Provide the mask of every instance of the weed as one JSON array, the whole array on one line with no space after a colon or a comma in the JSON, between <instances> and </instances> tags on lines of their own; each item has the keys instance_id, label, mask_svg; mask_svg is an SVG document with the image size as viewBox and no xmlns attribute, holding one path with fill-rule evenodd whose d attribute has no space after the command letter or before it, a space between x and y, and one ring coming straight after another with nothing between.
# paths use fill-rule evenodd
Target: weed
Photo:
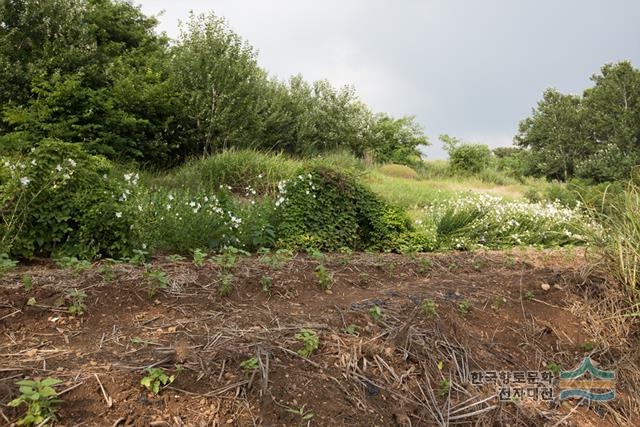
<instances>
[{"instance_id":1,"label":"weed","mask_svg":"<svg viewBox=\"0 0 640 427\"><path fill-rule=\"evenodd\" d=\"M17 261L10 259L8 255L5 253L0 253L0 276L11 269L15 267L18 263Z\"/></svg>"},{"instance_id":2,"label":"weed","mask_svg":"<svg viewBox=\"0 0 640 427\"><path fill-rule=\"evenodd\" d=\"M303 343L303 348L298 350L298 354L304 358L308 358L319 346L320 342L316 332L312 330L308 329L302 329L293 337Z\"/></svg>"},{"instance_id":3,"label":"weed","mask_svg":"<svg viewBox=\"0 0 640 427\"><path fill-rule=\"evenodd\" d=\"M358 335L359 331L357 330L359 329L357 325L353 324L351 324L342 329L342 332L349 335Z\"/></svg>"},{"instance_id":4,"label":"weed","mask_svg":"<svg viewBox=\"0 0 640 427\"><path fill-rule=\"evenodd\" d=\"M359 283L363 285L368 283L370 277L369 273L365 272L362 272L358 274L358 279Z\"/></svg>"},{"instance_id":5,"label":"weed","mask_svg":"<svg viewBox=\"0 0 640 427\"><path fill-rule=\"evenodd\" d=\"M147 250L143 249L135 249L132 251L134 255L130 257L125 258L125 261L131 264L138 265L145 265L147 262L149 258L149 253Z\"/></svg>"},{"instance_id":6,"label":"weed","mask_svg":"<svg viewBox=\"0 0 640 427\"><path fill-rule=\"evenodd\" d=\"M280 268L282 264L288 262L293 256L292 250L284 249L278 249L275 253L270 255L268 250L262 251L262 255L260 258L260 262L273 268Z\"/></svg>"},{"instance_id":7,"label":"weed","mask_svg":"<svg viewBox=\"0 0 640 427\"><path fill-rule=\"evenodd\" d=\"M31 276L25 275L22 278L22 283L25 290L27 292L31 291L31 290L33 286L33 281Z\"/></svg>"},{"instance_id":8,"label":"weed","mask_svg":"<svg viewBox=\"0 0 640 427\"><path fill-rule=\"evenodd\" d=\"M152 270L145 273L145 274L149 279L147 286L148 297L152 298L156 295L159 290L165 289L169 286L168 279L166 273L160 270Z\"/></svg>"},{"instance_id":9,"label":"weed","mask_svg":"<svg viewBox=\"0 0 640 427\"><path fill-rule=\"evenodd\" d=\"M259 367L259 363L257 357L252 357L248 359L247 359L240 363L240 367L246 372L250 372L258 368Z\"/></svg>"},{"instance_id":10,"label":"weed","mask_svg":"<svg viewBox=\"0 0 640 427\"><path fill-rule=\"evenodd\" d=\"M318 262L324 262L327 258L327 256L316 248L308 248L307 251L308 255L314 260Z\"/></svg>"},{"instance_id":11,"label":"weed","mask_svg":"<svg viewBox=\"0 0 640 427\"><path fill-rule=\"evenodd\" d=\"M153 394L158 395L162 388L164 388L172 383L175 379L175 375L168 375L163 368L144 368L147 375L142 378L140 383L143 386L153 393Z\"/></svg>"},{"instance_id":12,"label":"weed","mask_svg":"<svg viewBox=\"0 0 640 427\"><path fill-rule=\"evenodd\" d=\"M434 300L430 299L426 299L422 301L421 307L424 313L427 317L429 319L433 319L438 317L436 306L437 308L437 306Z\"/></svg>"},{"instance_id":13,"label":"weed","mask_svg":"<svg viewBox=\"0 0 640 427\"><path fill-rule=\"evenodd\" d=\"M197 266L202 266L208 254L204 251L198 248L197 248L193 250L193 264Z\"/></svg>"},{"instance_id":14,"label":"weed","mask_svg":"<svg viewBox=\"0 0 640 427\"><path fill-rule=\"evenodd\" d=\"M84 302L87 296L85 292L74 288L68 291L66 296L69 300L70 304L68 308L69 313L78 316L82 316L86 312L87 308Z\"/></svg>"},{"instance_id":15,"label":"weed","mask_svg":"<svg viewBox=\"0 0 640 427\"><path fill-rule=\"evenodd\" d=\"M380 320L382 316L381 308L377 305L373 305L368 311L371 316L376 322Z\"/></svg>"},{"instance_id":16,"label":"weed","mask_svg":"<svg viewBox=\"0 0 640 427\"><path fill-rule=\"evenodd\" d=\"M458 270L460 267L460 265L455 262L453 262L449 264L448 268L450 272L454 272Z\"/></svg>"},{"instance_id":17,"label":"weed","mask_svg":"<svg viewBox=\"0 0 640 427\"><path fill-rule=\"evenodd\" d=\"M332 276L329 272L324 265L321 264L317 266L315 273L316 276L323 290L330 290L333 285L333 280Z\"/></svg>"},{"instance_id":18,"label":"weed","mask_svg":"<svg viewBox=\"0 0 640 427\"><path fill-rule=\"evenodd\" d=\"M471 304L469 300L467 299L463 299L458 305L458 311L461 316L466 316L470 313L471 309Z\"/></svg>"},{"instance_id":19,"label":"weed","mask_svg":"<svg viewBox=\"0 0 640 427\"><path fill-rule=\"evenodd\" d=\"M449 395L451 388L451 383L450 379L443 379L440 383L438 389L438 396L442 398L448 395Z\"/></svg>"},{"instance_id":20,"label":"weed","mask_svg":"<svg viewBox=\"0 0 640 427\"><path fill-rule=\"evenodd\" d=\"M17 425L43 425L56 420L55 406L63 402L58 396L58 392L52 387L63 382L55 378L46 378L42 380L22 380L15 383L19 386L20 395L15 399L7 404L12 407L17 407L23 404L27 406L26 412L22 418L18 420Z\"/></svg>"},{"instance_id":21,"label":"weed","mask_svg":"<svg viewBox=\"0 0 640 427\"><path fill-rule=\"evenodd\" d=\"M427 258L421 258L419 261L418 273L423 274L427 273L431 271L433 267L433 262L431 259Z\"/></svg>"},{"instance_id":22,"label":"weed","mask_svg":"<svg viewBox=\"0 0 640 427\"><path fill-rule=\"evenodd\" d=\"M266 293L270 293L273 283L273 278L269 276L263 276L260 281L260 283L262 291Z\"/></svg>"},{"instance_id":23,"label":"weed","mask_svg":"<svg viewBox=\"0 0 640 427\"><path fill-rule=\"evenodd\" d=\"M493 301L491 305L491 309L492 308L495 310L497 310L501 308L506 302L506 298L505 298L502 296L496 296Z\"/></svg>"},{"instance_id":24,"label":"weed","mask_svg":"<svg viewBox=\"0 0 640 427\"><path fill-rule=\"evenodd\" d=\"M305 409L306 405L303 405L299 408L286 408L287 412L295 414L300 416L300 421L301 425L304 421L310 421L315 415L312 410L306 411Z\"/></svg>"},{"instance_id":25,"label":"weed","mask_svg":"<svg viewBox=\"0 0 640 427\"><path fill-rule=\"evenodd\" d=\"M35 306L37 303L36 298L32 297L30 297L27 301L26 305L27 304L29 306Z\"/></svg>"},{"instance_id":26,"label":"weed","mask_svg":"<svg viewBox=\"0 0 640 427\"><path fill-rule=\"evenodd\" d=\"M551 362L547 364L547 369L556 376L557 376L560 374L561 370L561 366L554 362Z\"/></svg>"},{"instance_id":27,"label":"weed","mask_svg":"<svg viewBox=\"0 0 640 427\"><path fill-rule=\"evenodd\" d=\"M61 268L71 268L77 272L87 269L92 266L90 261L84 260L79 260L76 256L71 257L65 256L55 259L54 261L57 266Z\"/></svg>"},{"instance_id":28,"label":"weed","mask_svg":"<svg viewBox=\"0 0 640 427\"><path fill-rule=\"evenodd\" d=\"M114 281L116 277L116 275L114 271L111 266L107 265L104 265L99 268L98 272L102 277L104 281L110 282Z\"/></svg>"},{"instance_id":29,"label":"weed","mask_svg":"<svg viewBox=\"0 0 640 427\"><path fill-rule=\"evenodd\" d=\"M528 301L532 301L535 297L535 295L533 291L529 290L524 293L523 298Z\"/></svg>"},{"instance_id":30,"label":"weed","mask_svg":"<svg viewBox=\"0 0 640 427\"><path fill-rule=\"evenodd\" d=\"M516 264L516 260L515 257L514 257L510 255L510 257L509 255L505 261L505 265L509 268L512 269L514 268Z\"/></svg>"},{"instance_id":31,"label":"weed","mask_svg":"<svg viewBox=\"0 0 640 427\"><path fill-rule=\"evenodd\" d=\"M480 259L477 259L473 261L473 266L476 271L480 271L485 267L486 263L485 261Z\"/></svg>"},{"instance_id":32,"label":"weed","mask_svg":"<svg viewBox=\"0 0 640 427\"><path fill-rule=\"evenodd\" d=\"M170 262L177 262L182 261L186 259L184 256L177 254L173 254L165 257L166 260ZM195 255L194 257L194 264L195 262Z\"/></svg>"},{"instance_id":33,"label":"weed","mask_svg":"<svg viewBox=\"0 0 640 427\"><path fill-rule=\"evenodd\" d=\"M580 345L580 348L585 352L589 352L593 350L596 346L596 344L590 341L586 341Z\"/></svg>"},{"instance_id":34,"label":"weed","mask_svg":"<svg viewBox=\"0 0 640 427\"><path fill-rule=\"evenodd\" d=\"M229 273L230 274L225 274L222 278L221 282L218 289L219 293L219 295L223 297L228 295L230 294L233 287L233 285L234 275Z\"/></svg>"}]
</instances>

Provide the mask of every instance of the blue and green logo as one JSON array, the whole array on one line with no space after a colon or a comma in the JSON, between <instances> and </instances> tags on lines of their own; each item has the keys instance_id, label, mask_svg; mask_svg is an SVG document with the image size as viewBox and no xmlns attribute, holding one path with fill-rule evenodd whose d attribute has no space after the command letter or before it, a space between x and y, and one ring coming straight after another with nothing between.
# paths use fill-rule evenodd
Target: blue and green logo
<instances>
[{"instance_id":1,"label":"blue and green logo","mask_svg":"<svg viewBox=\"0 0 640 427\"><path fill-rule=\"evenodd\" d=\"M559 397L562 400L573 398L581 398L593 401L609 401L615 398L615 371L606 371L596 368L589 357L585 357L581 364L575 369L571 371L562 371L560 374L560 381L559 385L561 390Z\"/></svg>"}]
</instances>

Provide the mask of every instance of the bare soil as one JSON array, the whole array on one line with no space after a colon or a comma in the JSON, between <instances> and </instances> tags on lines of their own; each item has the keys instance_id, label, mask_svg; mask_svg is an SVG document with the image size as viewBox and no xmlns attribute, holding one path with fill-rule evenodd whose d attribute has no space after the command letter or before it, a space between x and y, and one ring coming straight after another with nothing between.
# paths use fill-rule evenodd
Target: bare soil
<instances>
[{"instance_id":1,"label":"bare soil","mask_svg":"<svg viewBox=\"0 0 640 427\"><path fill-rule=\"evenodd\" d=\"M241 258L231 268L210 262L198 267L188 260L175 262L155 258L151 267L97 264L86 270L60 269L45 261L18 267L0 279L0 425L17 421L22 409L5 406L18 392L15 380L52 377L63 379L57 425L144 426L311 426L530 425L640 425L631 390L636 386L618 377L616 400L605 404L514 399L502 403L497 397L497 385L471 385L471 371L545 371L551 363L572 370L588 354L602 369L612 369L627 353L615 331L594 337L593 318L584 311L605 296L605 278L589 271L582 251L510 251L415 255L335 254L321 261L302 254L282 261L256 256ZM177 374L174 382L155 396L140 385L144 367L160 367ZM296 353L303 345L295 336L301 329L316 331L320 346L307 359ZM87 293L85 315L69 315L67 291L74 288ZM169 286L150 298L147 290L154 279L144 273L149 270L164 270ZM322 289L315 270L323 263L333 280L331 290ZM256 370L243 369L240 363L255 356L259 362ZM435 302L435 313L423 310L424 300ZM26 292L21 280L30 276L34 288ZM219 295L225 279L232 285L228 295Z\"/></svg>"}]
</instances>

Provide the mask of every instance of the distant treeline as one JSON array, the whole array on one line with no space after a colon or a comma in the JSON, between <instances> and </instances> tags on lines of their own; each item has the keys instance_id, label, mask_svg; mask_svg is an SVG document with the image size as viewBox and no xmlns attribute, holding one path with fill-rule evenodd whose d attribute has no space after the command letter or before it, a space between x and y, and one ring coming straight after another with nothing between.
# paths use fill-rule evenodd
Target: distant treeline
<instances>
[{"instance_id":1,"label":"distant treeline","mask_svg":"<svg viewBox=\"0 0 640 427\"><path fill-rule=\"evenodd\" d=\"M541 176L564 181L579 177L597 183L630 178L633 168L640 164L640 70L633 67L629 60L617 63L604 65L600 73L592 76L593 86L585 90L582 95L564 94L554 89L547 89L531 116L521 121L515 141L518 146L527 149L515 154L518 160L517 165L525 175Z\"/></svg>"},{"instance_id":2,"label":"distant treeline","mask_svg":"<svg viewBox=\"0 0 640 427\"><path fill-rule=\"evenodd\" d=\"M194 15L183 25L177 41L156 32L157 20L143 14L139 8L125 1L111 0L5 0L0 3L0 153L26 152L47 138L81 144L90 153L102 154L114 160L131 161L154 168L175 166L189 157L209 154L228 147L255 148L304 156L340 149L381 162L411 163L419 159L418 145L429 143L413 117L393 118L383 113L374 113L358 98L351 87L334 88L326 81L310 83L298 75L285 82L272 78L258 65L256 50L230 29L224 20L214 15Z\"/></svg>"}]
</instances>

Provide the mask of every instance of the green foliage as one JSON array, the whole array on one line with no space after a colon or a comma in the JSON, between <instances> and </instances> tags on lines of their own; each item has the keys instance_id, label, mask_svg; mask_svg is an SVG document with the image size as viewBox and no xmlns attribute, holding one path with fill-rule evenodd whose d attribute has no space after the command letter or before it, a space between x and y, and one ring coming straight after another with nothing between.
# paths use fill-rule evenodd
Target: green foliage
<instances>
[{"instance_id":1,"label":"green foliage","mask_svg":"<svg viewBox=\"0 0 640 427\"><path fill-rule=\"evenodd\" d=\"M316 267L315 275L318 280L320 284L322 289L326 290L330 290L333 285L333 279L332 274L328 271L324 265L321 264Z\"/></svg>"},{"instance_id":2,"label":"green foliage","mask_svg":"<svg viewBox=\"0 0 640 427\"><path fill-rule=\"evenodd\" d=\"M300 421L301 425L306 422L308 426L309 424L311 419L313 419L315 415L313 411L311 410L306 410L306 405L307 404L303 405L299 408L286 408L287 412L297 415L300 417Z\"/></svg>"},{"instance_id":3,"label":"green foliage","mask_svg":"<svg viewBox=\"0 0 640 427\"><path fill-rule=\"evenodd\" d=\"M550 362L547 365L547 369L554 375L558 377L562 369L560 365L554 362Z\"/></svg>"},{"instance_id":4,"label":"green foliage","mask_svg":"<svg viewBox=\"0 0 640 427\"><path fill-rule=\"evenodd\" d=\"M142 378L140 384L157 396L161 390L171 384L175 379L175 375L168 375L163 368L144 368L147 375Z\"/></svg>"},{"instance_id":5,"label":"green foliage","mask_svg":"<svg viewBox=\"0 0 640 427\"><path fill-rule=\"evenodd\" d=\"M520 123L519 132L515 139L518 146L530 149L531 156L527 173L565 181L573 177L580 177L597 183L602 182L628 179L640 158L640 149L637 143L640 138L640 71L626 60L615 64L606 64L592 79L594 86L585 90L581 96L563 94L553 89L547 90L531 116Z\"/></svg>"},{"instance_id":6,"label":"green foliage","mask_svg":"<svg viewBox=\"0 0 640 427\"><path fill-rule=\"evenodd\" d=\"M382 313L381 308L377 305L373 305L368 311L375 322L379 321L382 317Z\"/></svg>"},{"instance_id":7,"label":"green foliage","mask_svg":"<svg viewBox=\"0 0 640 427\"><path fill-rule=\"evenodd\" d=\"M471 304L469 300L467 299L463 299L460 303L459 301L457 308L460 315L464 317L470 314L471 308Z\"/></svg>"},{"instance_id":8,"label":"green foliage","mask_svg":"<svg viewBox=\"0 0 640 427\"><path fill-rule=\"evenodd\" d=\"M443 379L440 383L438 389L438 396L442 398L448 396L450 392L451 388L451 383L450 379Z\"/></svg>"},{"instance_id":9,"label":"green foliage","mask_svg":"<svg viewBox=\"0 0 640 427\"><path fill-rule=\"evenodd\" d=\"M26 292L30 292L32 290L33 286L33 280L31 276L25 275L24 275L21 280L24 288Z\"/></svg>"},{"instance_id":10,"label":"green foliage","mask_svg":"<svg viewBox=\"0 0 640 427\"><path fill-rule=\"evenodd\" d=\"M344 328L342 328L342 332L349 335L358 335L358 331L359 329L357 325L353 324L350 324Z\"/></svg>"},{"instance_id":11,"label":"green foliage","mask_svg":"<svg viewBox=\"0 0 640 427\"><path fill-rule=\"evenodd\" d=\"M438 317L437 310L437 305L434 300L430 299L425 299L424 301L423 299L421 306L422 310L428 319L433 319Z\"/></svg>"},{"instance_id":12,"label":"green foliage","mask_svg":"<svg viewBox=\"0 0 640 427\"><path fill-rule=\"evenodd\" d=\"M69 313L75 316L81 316L86 313L87 308L84 302L87 296L85 292L74 288L67 292L66 297L69 301L68 309Z\"/></svg>"},{"instance_id":13,"label":"green foliage","mask_svg":"<svg viewBox=\"0 0 640 427\"><path fill-rule=\"evenodd\" d=\"M197 266L202 266L208 254L204 251L198 248L197 248L193 250L193 264Z\"/></svg>"},{"instance_id":14,"label":"green foliage","mask_svg":"<svg viewBox=\"0 0 640 427\"><path fill-rule=\"evenodd\" d=\"M186 259L184 256L177 254L166 255L165 259L170 262L178 262L182 261Z\"/></svg>"},{"instance_id":15,"label":"green foliage","mask_svg":"<svg viewBox=\"0 0 640 427\"><path fill-rule=\"evenodd\" d=\"M259 366L259 362L257 357L252 357L250 358L245 360L240 363L240 367L247 372L250 372L256 370Z\"/></svg>"},{"instance_id":16,"label":"green foliage","mask_svg":"<svg viewBox=\"0 0 640 427\"><path fill-rule=\"evenodd\" d=\"M223 297L229 295L231 292L233 288L234 275L230 273L227 273L222 276L219 287L218 288L219 295Z\"/></svg>"},{"instance_id":17,"label":"green foliage","mask_svg":"<svg viewBox=\"0 0 640 427\"><path fill-rule=\"evenodd\" d=\"M55 406L63 402L58 397L58 392L52 387L63 382L54 378L46 378L42 380L23 380L15 382L19 387L20 395L8 404L11 407L27 406L24 416L18 420L17 425L23 425L27 426L38 425L42 425L46 423L51 423L57 419Z\"/></svg>"},{"instance_id":18,"label":"green foliage","mask_svg":"<svg viewBox=\"0 0 640 427\"><path fill-rule=\"evenodd\" d=\"M260 284L262 291L266 293L270 293L273 285L273 278L269 276L263 276L260 280Z\"/></svg>"},{"instance_id":19,"label":"green foliage","mask_svg":"<svg viewBox=\"0 0 640 427\"><path fill-rule=\"evenodd\" d=\"M281 185L279 197L276 203L279 207L277 215L278 227L278 234L281 244L288 247L307 248L334 251L342 247L361 249L382 249L392 250L397 248L392 246L393 242L401 233L410 231L410 223L406 213L386 203L363 186L352 175L321 167L302 169L295 178Z\"/></svg>"},{"instance_id":20,"label":"green foliage","mask_svg":"<svg viewBox=\"0 0 640 427\"><path fill-rule=\"evenodd\" d=\"M156 295L159 290L166 289L169 285L168 278L165 272L158 270L145 271L145 275L148 279L147 283L147 287L148 297L152 298Z\"/></svg>"},{"instance_id":21,"label":"green foliage","mask_svg":"<svg viewBox=\"0 0 640 427\"><path fill-rule=\"evenodd\" d=\"M428 140L424 134L421 126L415 121L415 117L412 116L395 119L385 114L379 114L374 117L370 132L370 148L373 152L375 159L378 163L386 163L390 162L409 165L419 162L421 157L418 146L425 146L429 145Z\"/></svg>"},{"instance_id":22,"label":"green foliage","mask_svg":"<svg viewBox=\"0 0 640 427\"><path fill-rule=\"evenodd\" d=\"M314 351L318 349L320 342L319 338L316 332L310 329L302 329L294 335L295 339L301 341L303 345L303 348L299 349L298 354L304 358L308 358Z\"/></svg>"},{"instance_id":23,"label":"green foliage","mask_svg":"<svg viewBox=\"0 0 640 427\"><path fill-rule=\"evenodd\" d=\"M91 267L91 262L84 260L80 260L74 256L68 257L70 256L63 256L54 259L55 264L59 267L64 269L68 268L72 269L76 271L80 271L85 270Z\"/></svg>"},{"instance_id":24,"label":"green foliage","mask_svg":"<svg viewBox=\"0 0 640 427\"><path fill-rule=\"evenodd\" d=\"M9 258L9 256L5 253L0 253L0 276L13 268L18 264L18 262Z\"/></svg>"},{"instance_id":25,"label":"green foliage","mask_svg":"<svg viewBox=\"0 0 640 427\"><path fill-rule=\"evenodd\" d=\"M535 295L533 291L529 290L523 294L523 298L528 301L530 301L534 299L535 297Z\"/></svg>"},{"instance_id":26,"label":"green foliage","mask_svg":"<svg viewBox=\"0 0 640 427\"><path fill-rule=\"evenodd\" d=\"M103 158L87 155L79 146L56 141L43 141L22 160L14 161L5 158L0 165L7 173L8 179L0 181L0 249L15 257L47 256L53 254L89 258L100 256L120 257L129 253L137 238L133 208L126 199L135 189L135 177L128 175L129 181L116 177L112 165Z\"/></svg>"},{"instance_id":27,"label":"green foliage","mask_svg":"<svg viewBox=\"0 0 640 427\"><path fill-rule=\"evenodd\" d=\"M458 139L445 135L441 135L440 139L443 143L449 155L449 163L450 167L454 173L479 173L488 168L492 160L492 153L488 146L481 144L475 144L465 143Z\"/></svg>"}]
</instances>

